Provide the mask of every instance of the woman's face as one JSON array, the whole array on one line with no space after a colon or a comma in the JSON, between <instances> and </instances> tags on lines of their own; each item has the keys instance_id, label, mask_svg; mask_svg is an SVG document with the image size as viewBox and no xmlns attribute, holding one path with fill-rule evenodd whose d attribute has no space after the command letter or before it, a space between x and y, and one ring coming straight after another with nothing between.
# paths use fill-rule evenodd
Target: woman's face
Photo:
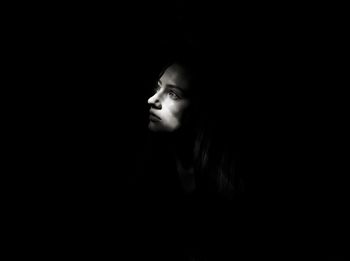
<instances>
[{"instance_id":1,"label":"woman's face","mask_svg":"<svg viewBox=\"0 0 350 261\"><path fill-rule=\"evenodd\" d=\"M189 88L189 78L184 68L177 64L173 64L167 68L160 78L154 95L148 99L148 104L151 105L150 111L149 124L148 126L151 131L172 132L178 129L188 118L188 110L191 102L188 96Z\"/></svg>"}]
</instances>

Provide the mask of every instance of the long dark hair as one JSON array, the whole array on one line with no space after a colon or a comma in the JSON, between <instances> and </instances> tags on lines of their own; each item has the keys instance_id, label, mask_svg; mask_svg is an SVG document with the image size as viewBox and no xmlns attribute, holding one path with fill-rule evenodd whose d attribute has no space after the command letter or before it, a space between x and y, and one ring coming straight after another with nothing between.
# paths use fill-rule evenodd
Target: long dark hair
<instances>
[{"instance_id":1,"label":"long dark hair","mask_svg":"<svg viewBox=\"0 0 350 261\"><path fill-rule=\"evenodd\" d=\"M242 176L240 172L240 158L239 147L235 133L229 133L214 123L208 124L198 128L197 134L195 142L194 155L195 170L197 182L207 191L218 195L222 197L232 199L236 195L243 192L244 185Z\"/></svg>"}]
</instances>

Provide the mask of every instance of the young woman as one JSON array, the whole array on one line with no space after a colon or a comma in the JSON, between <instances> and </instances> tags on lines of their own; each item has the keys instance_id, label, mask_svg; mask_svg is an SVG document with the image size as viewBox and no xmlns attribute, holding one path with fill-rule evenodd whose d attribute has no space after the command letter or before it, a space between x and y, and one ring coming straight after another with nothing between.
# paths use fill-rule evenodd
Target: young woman
<instances>
[{"instance_id":1,"label":"young woman","mask_svg":"<svg viewBox=\"0 0 350 261\"><path fill-rule=\"evenodd\" d=\"M217 86L222 83L219 79L224 77L221 71L213 66L213 60L207 60L195 55L191 52L174 57L165 67L160 74L153 92L148 100L149 108L149 119L148 128L151 133L153 170L160 169L159 180L172 176L167 183L158 182L158 186L163 187L166 192L172 186L181 195L195 195L209 199L232 199L242 191L243 183L238 171L238 149L236 137L235 121L232 113L233 107L231 106L233 101L224 97L223 87Z\"/></svg>"},{"instance_id":2,"label":"young woman","mask_svg":"<svg viewBox=\"0 0 350 261\"><path fill-rule=\"evenodd\" d=\"M147 155L142 194L144 211L140 211L151 216L147 223L149 227L156 227L160 232L164 226L168 229L166 235L161 234L160 238L179 238L183 249L188 247L192 249L197 247L202 251L213 251L213 256L217 255L216 243L228 236L230 237L229 244L233 242L238 246L234 238L239 233L236 224L240 212L238 208L243 189L243 184L241 174L239 170L239 150L237 122L234 116L234 97L231 92L227 91L231 82L227 80L227 75L219 68L214 67L218 64L207 56L202 57L191 52L184 52L168 60L155 81L153 90L148 99L149 118L148 123L148 145L146 149Z\"/></svg>"}]
</instances>

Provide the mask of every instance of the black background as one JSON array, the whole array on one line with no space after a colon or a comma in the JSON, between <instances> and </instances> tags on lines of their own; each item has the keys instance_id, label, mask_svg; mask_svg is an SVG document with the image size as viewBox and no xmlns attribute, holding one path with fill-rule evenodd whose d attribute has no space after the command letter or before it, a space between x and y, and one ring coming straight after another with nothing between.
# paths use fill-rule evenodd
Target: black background
<instances>
[{"instance_id":1,"label":"black background","mask_svg":"<svg viewBox=\"0 0 350 261\"><path fill-rule=\"evenodd\" d=\"M30 204L25 213L31 213L40 224L44 223L43 238L55 238L58 244L47 244L54 249L71 249L81 253L135 253L139 249L146 251L145 256L154 254L154 244L163 240L149 241L153 233L161 237L161 222L147 222L154 216L138 205L133 194L133 183L142 169L145 139L147 135L147 100L150 87L160 68L165 54L175 48L185 39L190 41L222 67L223 73L219 83L226 84L222 98L229 102L230 88L237 88L240 95L239 103L223 112L227 116L239 109L243 160L249 177L247 181L247 196L251 205L247 210L245 245L248 256L257 252L270 257L280 257L278 249L282 249L282 259L295 255L301 259L305 250L308 257L343 254L342 238L345 228L345 173L341 166L344 128L343 112L346 107L336 80L341 67L338 48L343 42L343 16L327 6L222 5L218 3L177 3L133 3L109 6L90 4L34 6L16 8L25 14L24 19L12 21L16 24L14 47L26 72L23 77L30 87L24 89L20 96L24 98L30 97L30 109L22 111L24 135L22 153L26 159L22 165L29 174L20 181L35 197L20 197L20 201ZM226 249L234 249L234 240L228 240ZM154 230L148 227L155 224Z\"/></svg>"}]
</instances>

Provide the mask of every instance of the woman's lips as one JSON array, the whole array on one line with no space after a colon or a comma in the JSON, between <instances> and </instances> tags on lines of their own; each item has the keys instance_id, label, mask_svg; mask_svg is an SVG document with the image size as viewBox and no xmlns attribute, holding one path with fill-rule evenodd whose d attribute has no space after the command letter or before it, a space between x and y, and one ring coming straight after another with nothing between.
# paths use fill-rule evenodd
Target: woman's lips
<instances>
[{"instance_id":1,"label":"woman's lips","mask_svg":"<svg viewBox=\"0 0 350 261\"><path fill-rule=\"evenodd\" d=\"M151 121L160 121L161 119L156 115L152 113L150 113L149 118Z\"/></svg>"}]
</instances>

